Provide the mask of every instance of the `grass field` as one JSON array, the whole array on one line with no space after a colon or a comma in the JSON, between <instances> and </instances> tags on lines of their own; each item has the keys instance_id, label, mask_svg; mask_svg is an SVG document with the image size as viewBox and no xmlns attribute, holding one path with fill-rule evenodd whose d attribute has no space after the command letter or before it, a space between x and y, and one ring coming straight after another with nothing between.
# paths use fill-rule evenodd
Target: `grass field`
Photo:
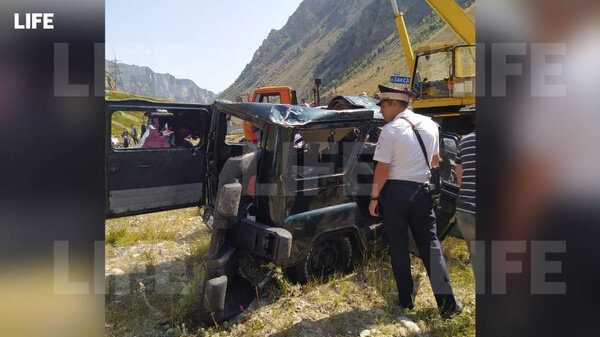
<instances>
[{"instance_id":1,"label":"grass field","mask_svg":"<svg viewBox=\"0 0 600 337\"><path fill-rule=\"evenodd\" d=\"M152 101L163 102L167 102L170 100L156 98L148 96L145 96L128 93L124 92L116 91L108 91L106 94L106 99L116 100L127 99L143 99Z\"/></svg>"},{"instance_id":2,"label":"grass field","mask_svg":"<svg viewBox=\"0 0 600 337\"><path fill-rule=\"evenodd\" d=\"M260 300L235 319L216 326L202 326L194 323L193 318L199 304L199 293L210 236L195 207L179 210L108 220L106 224L106 336L366 336L403 336L407 335L434 336L473 336L475 332L475 299L474 280L464 241L451 237L447 238L442 244L456 295L465 305L465 312L452 320L439 319L429 283L425 277L418 294L415 309L404 312L395 304L396 290L388 255L368 256L347 275L337 275L326 282L313 282L302 286L291 283L282 277L280 269L273 269L272 279L259 293ZM423 277L424 267L418 258L412 257L414 277ZM418 327L405 322L402 316L410 318Z\"/></svg>"}]
</instances>

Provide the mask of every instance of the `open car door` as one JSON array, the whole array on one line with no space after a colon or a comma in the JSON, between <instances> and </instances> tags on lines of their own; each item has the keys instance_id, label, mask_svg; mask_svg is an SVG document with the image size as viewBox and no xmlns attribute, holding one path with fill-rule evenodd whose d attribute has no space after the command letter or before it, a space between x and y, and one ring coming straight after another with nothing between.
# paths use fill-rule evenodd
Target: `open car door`
<instances>
[{"instance_id":1,"label":"open car door","mask_svg":"<svg viewBox=\"0 0 600 337\"><path fill-rule=\"evenodd\" d=\"M210 120L211 105L169 103L140 100L107 100L105 108L105 169L106 181L105 212L107 218L165 210L204 204L206 196L206 143Z\"/></svg>"}]
</instances>

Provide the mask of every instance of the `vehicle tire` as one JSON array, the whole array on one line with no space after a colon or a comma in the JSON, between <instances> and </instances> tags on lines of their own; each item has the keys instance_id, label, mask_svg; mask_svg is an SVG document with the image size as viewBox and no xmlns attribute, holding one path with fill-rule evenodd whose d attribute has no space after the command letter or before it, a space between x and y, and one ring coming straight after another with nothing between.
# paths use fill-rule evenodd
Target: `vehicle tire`
<instances>
[{"instance_id":1,"label":"vehicle tire","mask_svg":"<svg viewBox=\"0 0 600 337\"><path fill-rule=\"evenodd\" d=\"M326 280L336 272L346 273L350 271L352 266L352 245L348 237L344 235L336 234L338 235L326 235L318 239L312 244L307 253L305 258L298 264L287 269L286 273L293 282L304 284L310 279Z\"/></svg>"}]
</instances>

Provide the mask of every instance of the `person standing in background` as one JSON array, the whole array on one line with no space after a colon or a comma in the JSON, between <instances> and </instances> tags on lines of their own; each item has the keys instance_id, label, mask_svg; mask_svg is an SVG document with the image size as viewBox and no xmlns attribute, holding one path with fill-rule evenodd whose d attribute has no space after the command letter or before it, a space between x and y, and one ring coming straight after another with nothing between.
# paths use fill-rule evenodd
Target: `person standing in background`
<instances>
[{"instance_id":1,"label":"person standing in background","mask_svg":"<svg viewBox=\"0 0 600 337\"><path fill-rule=\"evenodd\" d=\"M131 127L131 133L134 144L137 145L139 143L138 134L136 126L132 124Z\"/></svg>"},{"instance_id":2,"label":"person standing in background","mask_svg":"<svg viewBox=\"0 0 600 337\"><path fill-rule=\"evenodd\" d=\"M457 224L466 242L472 261L475 253L472 244L475 239L476 213L476 134L475 131L463 137L459 143L456 161L455 171L457 176L457 181L460 187L456 210L456 216Z\"/></svg>"},{"instance_id":3,"label":"person standing in background","mask_svg":"<svg viewBox=\"0 0 600 337\"><path fill-rule=\"evenodd\" d=\"M122 135L123 139L123 148L128 148L130 144L129 139L127 135L124 134Z\"/></svg>"}]
</instances>

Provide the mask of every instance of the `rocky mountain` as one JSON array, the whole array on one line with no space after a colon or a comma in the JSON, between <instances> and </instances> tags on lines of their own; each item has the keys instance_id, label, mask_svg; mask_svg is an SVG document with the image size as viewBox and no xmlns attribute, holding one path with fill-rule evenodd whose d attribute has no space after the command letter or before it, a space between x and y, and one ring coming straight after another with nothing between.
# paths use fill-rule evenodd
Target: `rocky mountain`
<instances>
[{"instance_id":1,"label":"rocky mountain","mask_svg":"<svg viewBox=\"0 0 600 337\"><path fill-rule=\"evenodd\" d=\"M107 92L116 90L116 84L114 78L114 77L109 71L105 70L105 89Z\"/></svg>"},{"instance_id":2,"label":"rocky mountain","mask_svg":"<svg viewBox=\"0 0 600 337\"><path fill-rule=\"evenodd\" d=\"M118 79L114 75L114 62L107 60L105 62L105 82L106 90L113 90L140 95L166 99L171 101L187 103L211 103L215 98L215 94L208 90L198 87L192 80L186 79L177 79L173 75L156 73L151 68L121 63L117 63L118 71Z\"/></svg>"},{"instance_id":3,"label":"rocky mountain","mask_svg":"<svg viewBox=\"0 0 600 337\"><path fill-rule=\"evenodd\" d=\"M304 0L280 30L272 30L234 83L218 96L219 98L232 99L241 94L266 85L288 85L296 89L299 97L311 98L314 78L322 78L322 97L330 97L338 93L357 94L363 91L373 94L379 83L389 83L389 75L408 75L400 41L396 30L391 3L387 0ZM417 45L433 38L445 29L446 24L437 15L425 1L397 1L404 16L413 45ZM474 0L456 0L464 8L473 7ZM452 30L441 35L451 40L458 40ZM474 10L470 9L470 14L474 16Z\"/></svg>"}]
</instances>

